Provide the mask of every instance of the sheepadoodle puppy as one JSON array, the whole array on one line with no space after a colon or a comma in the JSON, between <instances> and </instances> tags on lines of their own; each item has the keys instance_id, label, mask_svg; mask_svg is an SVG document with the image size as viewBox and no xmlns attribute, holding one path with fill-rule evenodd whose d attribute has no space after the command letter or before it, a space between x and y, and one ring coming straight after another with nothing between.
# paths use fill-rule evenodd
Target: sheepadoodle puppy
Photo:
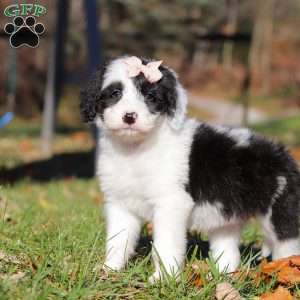
<instances>
[{"instance_id":1,"label":"sheepadoodle puppy","mask_svg":"<svg viewBox=\"0 0 300 300\"><path fill-rule=\"evenodd\" d=\"M186 238L188 230L198 230L208 234L211 252L221 271L233 272L240 264L239 241L242 227L249 218L256 217L262 225L265 238L262 255L267 256L272 253L273 259L299 254L299 220L300 174L296 163L283 146L267 139L244 128L233 128L210 125L185 117L187 101L187 96L174 71L160 62L134 57L121 57L112 61L101 70L97 71L81 94L81 113L86 122L96 121L101 130L97 163L97 172L105 199L104 205L107 229L107 239L105 269L120 270L134 253L142 225L146 221L153 222L153 259L156 273L149 279L153 281L162 277L165 271L173 275L177 274L183 266L186 252Z\"/></svg>"}]
</instances>

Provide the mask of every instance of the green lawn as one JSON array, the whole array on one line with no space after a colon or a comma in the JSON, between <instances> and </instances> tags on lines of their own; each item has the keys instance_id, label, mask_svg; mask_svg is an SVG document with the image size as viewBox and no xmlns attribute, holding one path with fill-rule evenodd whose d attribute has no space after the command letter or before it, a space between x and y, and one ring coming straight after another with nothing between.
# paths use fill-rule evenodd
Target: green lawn
<instances>
[{"instance_id":1,"label":"green lawn","mask_svg":"<svg viewBox=\"0 0 300 300\"><path fill-rule=\"evenodd\" d=\"M1 278L0 289L0 299L139 299L200 299L212 299L215 287L218 282L224 281L225 277L217 272L212 263L213 278L205 284L203 288L197 288L190 279L188 266L179 283L173 282L166 284L152 286L147 283L147 278L153 270L150 261L149 255L137 257L126 270L120 273L111 274L108 278L99 272L93 272L94 267L102 263L104 256L105 234L104 223L98 203L100 198L95 180L66 179L42 184L25 180L13 186L1 187L1 218L0 229L1 235L0 242L1 256L0 274ZM268 289L271 284L261 286L257 291L251 279L244 281L228 279L244 294L255 296ZM22 278L16 281L13 276L21 271ZM195 259L192 258L189 262L190 266ZM250 237L254 233L250 231Z\"/></svg>"},{"instance_id":2,"label":"green lawn","mask_svg":"<svg viewBox=\"0 0 300 300\"><path fill-rule=\"evenodd\" d=\"M277 119L264 123L258 124L253 126L253 129L267 136L273 137L281 141L290 146L300 146L300 114L295 116L281 119Z\"/></svg>"},{"instance_id":3,"label":"green lawn","mask_svg":"<svg viewBox=\"0 0 300 300\"><path fill-rule=\"evenodd\" d=\"M32 176L32 169L41 168L44 173L54 171L42 164L24 169L25 178L0 186L0 299L26 299L30 300L39 299L202 299L210 300L214 298L216 284L225 280L231 282L246 299L252 299L275 287L275 280L257 283L253 275L259 268L254 268L250 277L241 275L240 279L219 274L212 262L206 258L210 270L193 271L198 278L203 271L202 278L207 278L199 288L191 276L191 266L199 255L200 249L194 248L186 268L178 282L171 280L167 283L149 285L146 280L153 270L149 255L145 254L144 243L138 249L139 254L124 271L107 276L94 268L104 262L105 228L101 211L101 196L95 179L83 176L76 177L69 173L65 176L64 162L62 157L59 177L53 174L39 183L37 178ZM39 127L37 122L27 126L27 122L18 121L1 132L0 154L1 152L0 167L13 168L42 158L39 149ZM92 147L92 141L82 133L82 128L67 127L59 131L54 148L56 154L87 151ZM260 233L254 222L245 230L242 241L246 245L255 244L260 246ZM252 260L253 256L250 251L245 251L244 261ZM147 236L146 228L143 234L145 240ZM74 164L74 169L80 167Z\"/></svg>"}]
</instances>

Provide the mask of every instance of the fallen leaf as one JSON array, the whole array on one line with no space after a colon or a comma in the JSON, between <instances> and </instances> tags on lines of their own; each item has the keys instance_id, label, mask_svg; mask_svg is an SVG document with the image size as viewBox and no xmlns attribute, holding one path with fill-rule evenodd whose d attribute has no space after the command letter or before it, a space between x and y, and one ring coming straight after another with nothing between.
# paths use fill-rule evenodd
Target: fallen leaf
<instances>
[{"instance_id":1,"label":"fallen leaf","mask_svg":"<svg viewBox=\"0 0 300 300\"><path fill-rule=\"evenodd\" d=\"M204 286L204 283L201 277L199 276L200 277L196 277L193 281L193 285L198 288L200 288Z\"/></svg>"},{"instance_id":2,"label":"fallen leaf","mask_svg":"<svg viewBox=\"0 0 300 300\"><path fill-rule=\"evenodd\" d=\"M267 263L267 262L262 263L261 268L262 272L266 274L271 275L279 271L283 268L289 266L290 262L288 259L279 259L281 260L272 261Z\"/></svg>"},{"instance_id":3,"label":"fallen leaf","mask_svg":"<svg viewBox=\"0 0 300 300\"><path fill-rule=\"evenodd\" d=\"M19 143L20 150L21 148L22 153L25 152L31 151L33 149L33 145L31 141L32 140L25 139L23 140Z\"/></svg>"},{"instance_id":4,"label":"fallen leaf","mask_svg":"<svg viewBox=\"0 0 300 300\"><path fill-rule=\"evenodd\" d=\"M287 284L293 284L300 283L300 270L296 267L286 266L288 267L286 267L279 271L278 276L278 278L277 278L280 283Z\"/></svg>"},{"instance_id":5,"label":"fallen leaf","mask_svg":"<svg viewBox=\"0 0 300 300\"><path fill-rule=\"evenodd\" d=\"M16 273L8 277L8 280L13 281L15 282L20 280L25 277L26 273L24 272L19 271L19 272Z\"/></svg>"},{"instance_id":6,"label":"fallen leaf","mask_svg":"<svg viewBox=\"0 0 300 300\"><path fill-rule=\"evenodd\" d=\"M300 161L300 147L293 147L295 148L291 149L291 155L296 159L294 160Z\"/></svg>"},{"instance_id":7,"label":"fallen leaf","mask_svg":"<svg viewBox=\"0 0 300 300\"><path fill-rule=\"evenodd\" d=\"M20 280L25 277L26 273L20 271L16 273L11 275L0 275L0 277L1 279L13 282L16 282Z\"/></svg>"},{"instance_id":8,"label":"fallen leaf","mask_svg":"<svg viewBox=\"0 0 300 300\"><path fill-rule=\"evenodd\" d=\"M217 284L216 289L216 299L219 300L240 300L242 299L239 293L230 283L226 282L222 282L222 283Z\"/></svg>"},{"instance_id":9,"label":"fallen leaf","mask_svg":"<svg viewBox=\"0 0 300 300\"><path fill-rule=\"evenodd\" d=\"M293 300L293 296L291 295L289 291L281 286L280 286L274 291L276 292L268 292L264 294L259 298L262 300Z\"/></svg>"},{"instance_id":10,"label":"fallen leaf","mask_svg":"<svg viewBox=\"0 0 300 300\"><path fill-rule=\"evenodd\" d=\"M261 284L261 282L266 280L267 279L267 275L263 274L259 269L255 268L242 268L230 274L233 279L237 281L244 281L249 279L253 282L251 283L257 287Z\"/></svg>"},{"instance_id":11,"label":"fallen leaf","mask_svg":"<svg viewBox=\"0 0 300 300\"><path fill-rule=\"evenodd\" d=\"M1 251L0 252L0 261L3 261L7 263L20 264L21 264L21 262L16 256L10 255L7 254Z\"/></svg>"},{"instance_id":12,"label":"fallen leaf","mask_svg":"<svg viewBox=\"0 0 300 300\"><path fill-rule=\"evenodd\" d=\"M103 202L103 198L101 196L97 195L98 196L94 196L92 199L94 203L98 205L99 204L102 202Z\"/></svg>"},{"instance_id":13,"label":"fallen leaf","mask_svg":"<svg viewBox=\"0 0 300 300\"><path fill-rule=\"evenodd\" d=\"M191 268L195 271L198 271L203 270L201 271L207 273L209 271L209 267L207 263L206 262L202 260L197 260L199 261L194 262L191 267L193 267Z\"/></svg>"},{"instance_id":14,"label":"fallen leaf","mask_svg":"<svg viewBox=\"0 0 300 300\"><path fill-rule=\"evenodd\" d=\"M272 275L274 274L277 275L278 282L284 284L293 284L300 283L300 256L293 256L281 259L267 263L263 263L261 269L263 274Z\"/></svg>"},{"instance_id":15,"label":"fallen leaf","mask_svg":"<svg viewBox=\"0 0 300 300\"><path fill-rule=\"evenodd\" d=\"M71 135L71 137L73 140L85 142L88 141L90 136L89 135L87 132L79 131L80 132L76 132Z\"/></svg>"},{"instance_id":16,"label":"fallen leaf","mask_svg":"<svg viewBox=\"0 0 300 300\"><path fill-rule=\"evenodd\" d=\"M188 276L190 280L191 283L195 286L199 288L203 286L207 281L209 276L209 272L210 272L208 264L204 261L200 260L195 262L191 265L191 269L189 272Z\"/></svg>"},{"instance_id":17,"label":"fallen leaf","mask_svg":"<svg viewBox=\"0 0 300 300\"><path fill-rule=\"evenodd\" d=\"M296 256L293 256L289 257L290 262L294 265L298 267L300 267L300 256L294 255Z\"/></svg>"}]
</instances>

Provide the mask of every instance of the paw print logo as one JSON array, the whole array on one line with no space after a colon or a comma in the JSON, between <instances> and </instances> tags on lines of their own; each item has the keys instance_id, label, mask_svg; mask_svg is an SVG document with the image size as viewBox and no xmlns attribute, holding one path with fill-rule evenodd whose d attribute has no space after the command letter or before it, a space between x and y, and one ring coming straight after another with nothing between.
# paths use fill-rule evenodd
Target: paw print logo
<instances>
[{"instance_id":1,"label":"paw print logo","mask_svg":"<svg viewBox=\"0 0 300 300\"><path fill-rule=\"evenodd\" d=\"M40 23L36 23L36 19L32 16L28 16L25 20L22 16L18 16L14 18L13 23L7 23L5 26L4 31L10 35L10 43L13 48L18 48L22 46L27 46L33 48L37 47L39 44L39 35L43 34L45 30L44 24Z\"/></svg>"}]
</instances>

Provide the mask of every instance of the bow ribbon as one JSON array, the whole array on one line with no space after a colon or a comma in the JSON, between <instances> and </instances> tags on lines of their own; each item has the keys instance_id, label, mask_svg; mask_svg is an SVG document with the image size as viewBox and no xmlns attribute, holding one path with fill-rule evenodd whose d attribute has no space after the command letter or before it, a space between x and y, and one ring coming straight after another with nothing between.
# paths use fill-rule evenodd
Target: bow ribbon
<instances>
[{"instance_id":1,"label":"bow ribbon","mask_svg":"<svg viewBox=\"0 0 300 300\"><path fill-rule=\"evenodd\" d=\"M148 64L144 65L139 57L133 56L132 57L126 58L124 60L125 65L126 64L129 78L130 77L135 77L139 75L141 73L143 73L145 77L150 83L154 83L158 81L162 78L163 75L159 69L160 64L161 65L162 61L157 61L149 62Z\"/></svg>"}]
</instances>

